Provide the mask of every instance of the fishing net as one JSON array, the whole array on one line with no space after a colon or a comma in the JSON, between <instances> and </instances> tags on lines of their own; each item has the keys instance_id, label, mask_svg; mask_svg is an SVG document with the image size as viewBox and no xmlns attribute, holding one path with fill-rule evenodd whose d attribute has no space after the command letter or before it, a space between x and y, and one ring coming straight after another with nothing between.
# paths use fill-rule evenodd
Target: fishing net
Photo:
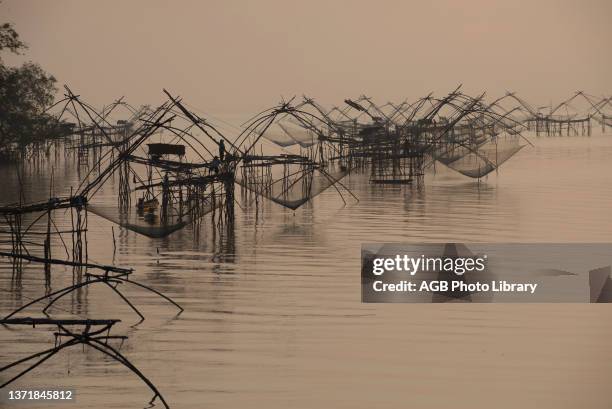
<instances>
[{"instance_id":1,"label":"fishing net","mask_svg":"<svg viewBox=\"0 0 612 409\"><path fill-rule=\"evenodd\" d=\"M293 126L287 123L279 123L281 122L275 124L263 134L263 137L283 148L298 145L303 148L307 148L317 143L318 137L313 131L306 129Z\"/></svg>"},{"instance_id":2,"label":"fishing net","mask_svg":"<svg viewBox=\"0 0 612 409\"><path fill-rule=\"evenodd\" d=\"M235 181L246 190L266 198L285 207L295 210L317 195L339 182L342 178L348 174L348 170L337 163L329 162L324 165L316 164L309 162L297 163L271 164L267 163L245 164L237 173Z\"/></svg>"},{"instance_id":3,"label":"fishing net","mask_svg":"<svg viewBox=\"0 0 612 409\"><path fill-rule=\"evenodd\" d=\"M122 209L117 206L98 204L90 204L87 210L122 227L148 237L153 238L159 238L167 236L178 230L179 230L222 205L222 201L221 197L209 195L200 201L197 205L190 209L184 210L185 214L179 215L177 209L170 208L167 215L162 218L155 212L146 212L134 207Z\"/></svg>"},{"instance_id":4,"label":"fishing net","mask_svg":"<svg viewBox=\"0 0 612 409\"><path fill-rule=\"evenodd\" d=\"M295 210L323 191L337 184L339 180L349 173L348 167L335 146L321 139L323 123L314 116L293 116L288 114L279 116L274 122L260 131L254 133L255 138L235 173L235 182L242 187L242 194L261 196L290 209Z\"/></svg>"},{"instance_id":5,"label":"fishing net","mask_svg":"<svg viewBox=\"0 0 612 409\"><path fill-rule=\"evenodd\" d=\"M447 165L472 153L487 142L488 138L483 136L483 137L471 139L465 138L462 140L456 140L452 139L441 143L437 143L438 147L432 151L432 157L436 160L446 165Z\"/></svg>"},{"instance_id":6,"label":"fishing net","mask_svg":"<svg viewBox=\"0 0 612 409\"><path fill-rule=\"evenodd\" d=\"M89 205L88 210L97 215L127 229L151 238L159 238L164 237L186 226L190 220L185 217L181 219L175 216L169 216L166 221L162 222L158 216L148 216L138 212L137 209L121 210L117 207L112 206L94 205Z\"/></svg>"},{"instance_id":7,"label":"fishing net","mask_svg":"<svg viewBox=\"0 0 612 409\"><path fill-rule=\"evenodd\" d=\"M480 178L495 170L522 149L524 145L520 144L520 139L517 137L508 136L506 137L489 139L487 141L465 146L451 146L444 149L435 151L432 155L435 159L452 169L466 176L473 178Z\"/></svg>"}]
</instances>

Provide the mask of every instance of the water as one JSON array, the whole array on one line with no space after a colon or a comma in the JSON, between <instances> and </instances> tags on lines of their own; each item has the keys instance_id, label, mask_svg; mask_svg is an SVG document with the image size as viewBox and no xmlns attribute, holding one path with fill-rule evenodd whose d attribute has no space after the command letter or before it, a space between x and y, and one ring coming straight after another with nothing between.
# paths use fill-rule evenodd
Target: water
<instances>
[{"instance_id":1,"label":"water","mask_svg":"<svg viewBox=\"0 0 612 409\"><path fill-rule=\"evenodd\" d=\"M375 305L360 303L360 247L362 242L549 242L612 242L612 136L532 138L537 147L525 149L480 184L438 166L436 174L427 176L424 189L368 185L366 176L352 176L344 181L360 199L358 204L346 194L347 206L331 188L294 213L270 202L258 213L237 209L234 235L204 227L197 238L189 228L162 239L151 239L115 228L116 248L114 252L110 223L90 214L88 235L90 260L135 268L134 279L158 288L182 304L187 311L177 317L175 308L152 295L132 287L123 290L148 318L140 325L131 327L139 318L107 288L92 287L62 301L51 311L54 317L122 318L123 322L113 333L130 335L121 351L159 387L172 408L313 408L484 407L507 408L610 408L612 309L609 305L566 304L518 305L489 304ZM63 386L76 389L79 408L144 408L152 395L136 376L94 350L77 348L63 352L20 380L15 386ZM5 313L44 293L42 266L27 266L20 282L11 281L11 266L2 260L0 275L0 311ZM46 328L1 329L0 334L0 362L5 363L51 346L54 337ZM49 172L42 169L23 176L27 198L32 199L49 185ZM2 167L5 202L16 201L16 173L12 167ZM67 191L79 178L69 165L55 171L56 189ZM54 267L52 285L55 290L71 281L71 272ZM53 254L61 258L63 250L57 242ZM28 315L38 316L41 308L32 308Z\"/></svg>"}]
</instances>

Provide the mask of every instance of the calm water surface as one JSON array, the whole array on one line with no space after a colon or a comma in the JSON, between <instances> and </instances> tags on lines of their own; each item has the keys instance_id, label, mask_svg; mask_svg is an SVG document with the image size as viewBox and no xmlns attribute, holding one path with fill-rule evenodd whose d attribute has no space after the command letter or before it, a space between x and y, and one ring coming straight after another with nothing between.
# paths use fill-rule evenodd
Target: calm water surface
<instances>
[{"instance_id":1,"label":"calm water surface","mask_svg":"<svg viewBox=\"0 0 612 409\"><path fill-rule=\"evenodd\" d=\"M129 287L123 289L148 318L135 328L138 317L107 288L91 287L63 300L52 311L53 317L121 318L123 322L113 333L130 335L121 351L159 387L173 408L434 408L610 408L612 377L612 307L608 305L505 305L501 304L371 305L360 304L360 247L362 242L541 242L612 242L612 136L532 138L535 148L526 148L480 184L441 167L427 177L423 188L370 186L366 177L354 175L344 181L361 200L357 204L346 194L347 206L331 188L294 213L270 202L258 211L237 208L234 233L211 230L208 217L198 236L189 228L162 239L150 239L115 227L116 248L113 252L111 223L89 214L89 260L135 268L134 279L158 288L181 303L187 310L178 317L174 308L151 294ZM144 408L152 395L136 376L96 351L79 347L63 352L18 382L16 386L63 386L76 389L79 408ZM0 311L4 314L45 292L41 265L26 265L20 281L11 280L11 268L6 259L0 262ZM52 345L52 332L44 328L0 329L0 365ZM44 198L50 182L47 168L30 166L23 176L26 199ZM67 192L79 182L73 164L55 168L55 192ZM18 183L14 167L1 167L3 202L16 201ZM59 267L53 269L52 288L57 289L71 282L72 273ZM64 257L59 241L54 248L55 257ZM38 316L41 308L32 308L27 315Z\"/></svg>"}]
</instances>

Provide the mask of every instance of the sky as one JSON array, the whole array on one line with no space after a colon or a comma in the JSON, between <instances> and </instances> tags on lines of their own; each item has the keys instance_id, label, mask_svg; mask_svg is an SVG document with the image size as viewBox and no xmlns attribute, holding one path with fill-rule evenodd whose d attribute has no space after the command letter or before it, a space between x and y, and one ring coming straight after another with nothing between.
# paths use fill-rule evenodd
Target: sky
<instances>
[{"instance_id":1,"label":"sky","mask_svg":"<svg viewBox=\"0 0 612 409\"><path fill-rule=\"evenodd\" d=\"M31 59L56 77L60 86L65 84L91 104L101 106L123 95L133 105L162 103L164 87L202 111L224 115L249 115L276 104L282 99L305 94L330 107L364 94L382 102L412 100L430 93L443 94L463 83L463 90L474 95L485 91L491 100L511 89L536 106L566 99L579 89L597 95L612 94L610 39L612 35L612 2L604 0L581 1L461 0L409 1L375 0L244 1L78 0L4 0L0 5L0 22L11 21L29 47L25 56L4 59L13 65Z\"/></svg>"}]
</instances>

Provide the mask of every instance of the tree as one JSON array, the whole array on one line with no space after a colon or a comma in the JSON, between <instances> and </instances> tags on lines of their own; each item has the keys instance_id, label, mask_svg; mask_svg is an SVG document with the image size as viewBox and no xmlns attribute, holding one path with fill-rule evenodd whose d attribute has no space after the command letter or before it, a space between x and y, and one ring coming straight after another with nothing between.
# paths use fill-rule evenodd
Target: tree
<instances>
[{"instance_id":1,"label":"tree","mask_svg":"<svg viewBox=\"0 0 612 409\"><path fill-rule=\"evenodd\" d=\"M21 50L28 48L19 38L19 36L10 23L5 23L0 26L0 51L7 49L14 53L19 54Z\"/></svg>"},{"instance_id":2,"label":"tree","mask_svg":"<svg viewBox=\"0 0 612 409\"><path fill-rule=\"evenodd\" d=\"M52 104L56 90L55 85L56 80L53 76L46 73L39 65L32 62L27 62L17 67L10 67L5 65L0 56L0 156L5 156L15 150L22 150L31 143L43 141L52 136L57 127L56 121L44 112ZM28 47L21 40L11 24L5 23L0 26L0 52L7 50L15 54L19 54Z\"/></svg>"}]
</instances>

